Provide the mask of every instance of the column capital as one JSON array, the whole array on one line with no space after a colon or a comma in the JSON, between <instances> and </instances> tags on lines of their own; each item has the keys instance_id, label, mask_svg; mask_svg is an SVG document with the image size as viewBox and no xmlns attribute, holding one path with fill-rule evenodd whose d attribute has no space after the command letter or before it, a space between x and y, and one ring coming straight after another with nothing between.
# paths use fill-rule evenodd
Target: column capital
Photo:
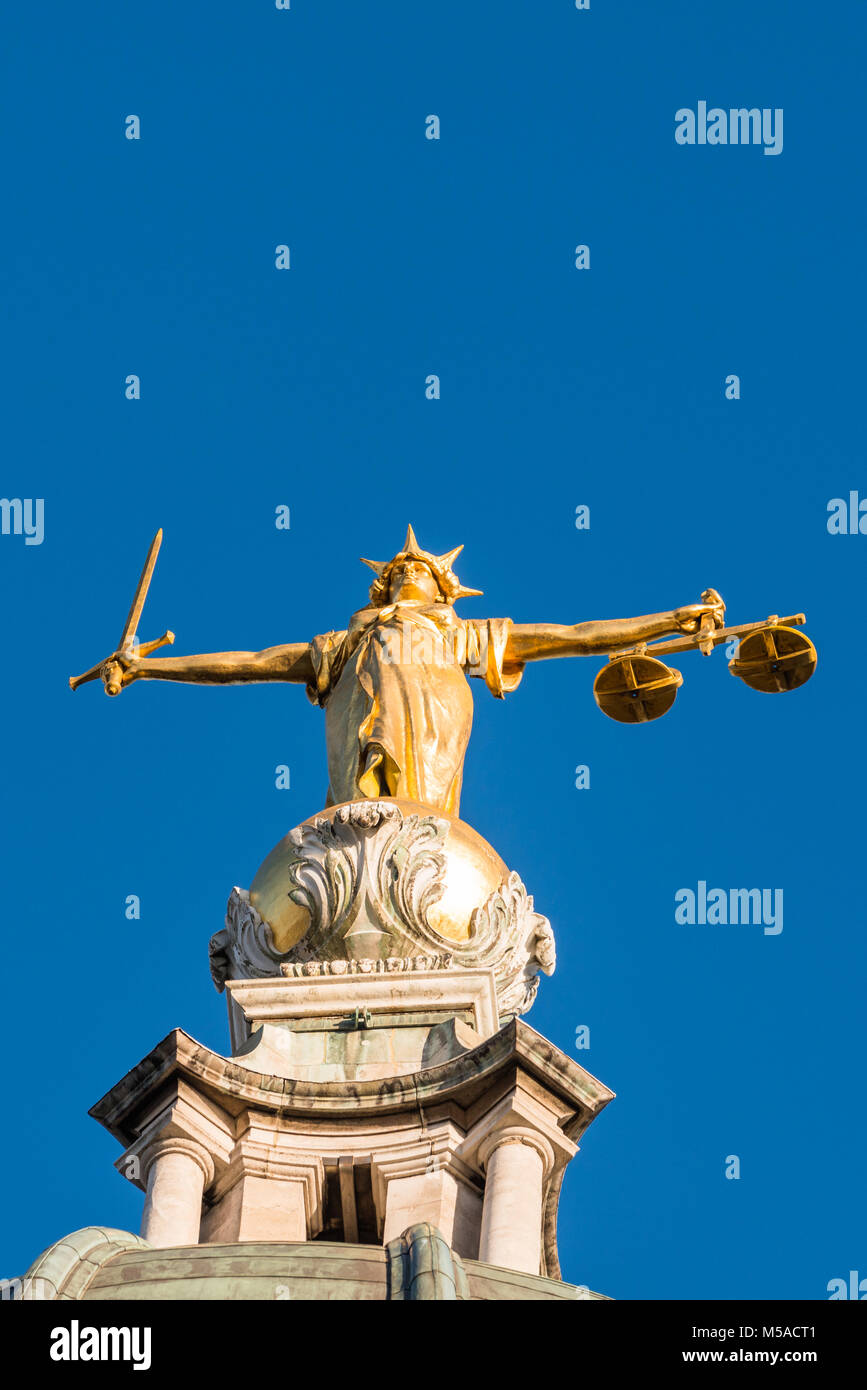
<instances>
[{"instance_id":1,"label":"column capital","mask_svg":"<svg viewBox=\"0 0 867 1390\"><path fill-rule=\"evenodd\" d=\"M555 1155L552 1146L542 1134L526 1126L506 1125L489 1133L479 1146L477 1153L477 1160L482 1170L486 1170L490 1157L495 1150L505 1145L514 1144L524 1144L535 1150L542 1159L544 1170L543 1176L546 1180L554 1167Z\"/></svg>"},{"instance_id":2,"label":"column capital","mask_svg":"<svg viewBox=\"0 0 867 1390\"><path fill-rule=\"evenodd\" d=\"M205 1098L198 1096L187 1087L179 1087L159 1112L154 1115L115 1164L116 1169L137 1187L147 1190L148 1171L158 1153L187 1154L197 1162L202 1171L206 1189L225 1168L230 1158L234 1144L233 1126L230 1117ZM185 1142L192 1147L185 1150L182 1146ZM177 1143L173 1148L159 1147Z\"/></svg>"},{"instance_id":3,"label":"column capital","mask_svg":"<svg viewBox=\"0 0 867 1390\"><path fill-rule=\"evenodd\" d=\"M178 1136L164 1136L156 1139L146 1145L140 1155L142 1183L146 1184L150 1170L155 1162L169 1154L181 1154L194 1161L203 1174L205 1189L214 1181L215 1167L213 1159L203 1144L189 1138Z\"/></svg>"}]
</instances>

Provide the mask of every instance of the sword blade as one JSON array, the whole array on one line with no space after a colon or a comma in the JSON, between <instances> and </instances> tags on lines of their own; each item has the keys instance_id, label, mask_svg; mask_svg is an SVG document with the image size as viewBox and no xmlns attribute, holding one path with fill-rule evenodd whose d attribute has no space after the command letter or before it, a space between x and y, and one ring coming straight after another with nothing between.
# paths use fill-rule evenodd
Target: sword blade
<instances>
[{"instance_id":1,"label":"sword blade","mask_svg":"<svg viewBox=\"0 0 867 1390\"><path fill-rule=\"evenodd\" d=\"M152 542L140 577L129 613L118 646L118 650L122 650L130 638L135 635L147 595L153 572L163 537L163 532L161 527L157 532Z\"/></svg>"}]
</instances>

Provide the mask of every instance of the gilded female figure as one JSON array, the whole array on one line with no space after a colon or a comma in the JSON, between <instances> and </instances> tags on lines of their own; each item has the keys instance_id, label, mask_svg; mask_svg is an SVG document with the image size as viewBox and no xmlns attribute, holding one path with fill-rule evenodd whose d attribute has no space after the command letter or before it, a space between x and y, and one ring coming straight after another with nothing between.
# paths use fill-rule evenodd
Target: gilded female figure
<instances>
[{"instance_id":1,"label":"gilded female figure","mask_svg":"<svg viewBox=\"0 0 867 1390\"><path fill-rule=\"evenodd\" d=\"M718 628L724 624L723 602L700 603L646 616L563 625L514 623L509 619L461 619L453 607L458 597L481 592L462 587L452 567L461 547L439 556L421 549L410 525L403 549L388 562L365 561L376 573L367 605L352 615L347 628L315 636L312 641L279 645L257 652L231 652L168 658L135 655L134 649L116 651L106 664L121 669L123 687L140 678L211 684L281 681L305 684L309 698L325 709L329 782L328 804L378 796L403 797L457 816L464 759L472 725L473 701L466 677L480 677L497 698L516 688L528 662L554 657L602 654L664 635L696 633L707 614Z\"/></svg>"}]
</instances>

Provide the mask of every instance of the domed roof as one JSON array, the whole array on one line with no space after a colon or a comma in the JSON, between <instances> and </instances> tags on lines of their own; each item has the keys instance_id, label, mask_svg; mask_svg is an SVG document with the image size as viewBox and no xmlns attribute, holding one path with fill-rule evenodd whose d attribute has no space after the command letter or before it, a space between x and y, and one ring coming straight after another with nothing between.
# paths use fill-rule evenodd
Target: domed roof
<instances>
[{"instance_id":1,"label":"domed roof","mask_svg":"<svg viewBox=\"0 0 867 1390\"><path fill-rule=\"evenodd\" d=\"M284 1300L305 1301L483 1300L596 1299L605 1297L563 1282L459 1258L433 1225L418 1223L385 1247L324 1241L212 1244L156 1249L129 1232L93 1226L70 1234L43 1253L32 1265L25 1279L25 1298L88 1301Z\"/></svg>"}]
</instances>

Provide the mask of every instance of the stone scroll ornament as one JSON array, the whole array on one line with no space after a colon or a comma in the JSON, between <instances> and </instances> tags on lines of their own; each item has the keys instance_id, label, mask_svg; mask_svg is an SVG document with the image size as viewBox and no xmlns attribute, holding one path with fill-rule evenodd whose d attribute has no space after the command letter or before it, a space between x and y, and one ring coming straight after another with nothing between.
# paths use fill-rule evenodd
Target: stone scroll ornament
<instances>
[{"instance_id":1,"label":"stone scroll ornament","mask_svg":"<svg viewBox=\"0 0 867 1390\"><path fill-rule=\"evenodd\" d=\"M519 1015L529 1010L538 989L539 973L552 974L556 963L553 933L548 919L537 912L518 874L514 872L470 914L468 940L457 943L437 933L430 913L445 891L448 862L445 846L449 823L436 815L403 814L397 805L369 800L341 806L333 817L317 817L290 833L289 896L309 913L310 925L301 940L286 953L276 951L270 929L242 890L235 888L229 900L225 929L212 938L210 948L212 978L220 990L228 979L265 977L284 974L343 973L343 969L387 971L427 968L490 968L494 973L501 1017Z\"/></svg>"}]
</instances>

